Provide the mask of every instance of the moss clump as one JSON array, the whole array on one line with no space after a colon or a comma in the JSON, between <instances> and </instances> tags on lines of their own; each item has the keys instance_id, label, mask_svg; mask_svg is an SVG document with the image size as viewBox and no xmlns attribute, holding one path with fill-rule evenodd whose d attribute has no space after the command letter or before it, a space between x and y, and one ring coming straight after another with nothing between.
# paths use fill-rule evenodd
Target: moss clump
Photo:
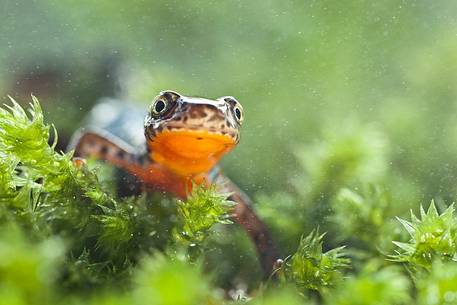
<instances>
[{"instance_id":1,"label":"moss clump","mask_svg":"<svg viewBox=\"0 0 457 305\"><path fill-rule=\"evenodd\" d=\"M309 289L314 290L321 290L333 286L343 279L343 272L349 265L350 260L345 257L344 247L335 248L326 252L323 251L323 238L325 234L319 234L318 230L314 230L307 236L302 236L297 251L289 259L285 261L280 271L283 281L295 283L298 289L304 292Z\"/></svg>"},{"instance_id":2,"label":"moss clump","mask_svg":"<svg viewBox=\"0 0 457 305\"><path fill-rule=\"evenodd\" d=\"M298 240L298 247L275 272L279 279L258 287L235 278L224 291L214 285L211 274L227 270L210 269L206 259L215 252L207 243L215 224L229 225L229 213L233 205L223 194L217 194L215 188L195 187L186 202L147 194L129 198L118 198L103 175L104 171L95 171L89 166L74 166L71 153L58 153L48 142L51 129L56 140L58 133L50 126L45 124L39 103L34 97L27 113L14 101L0 111L0 304L204 304L230 304L225 296L233 296L234 303L271 304L421 304L454 304L456 292L456 245L457 219L451 205L440 214L433 201L426 213L422 207L420 219L411 213L411 221L402 220L393 227L390 210L394 206L388 193L380 187L372 186L356 190L345 184L339 171L313 172L318 176L327 175L339 184L327 192L320 186L311 193L328 192L318 202L326 204L331 238L326 238L316 230ZM276 237L294 236L303 229L299 227L307 217L299 200L316 198L302 193L293 194L263 197L266 219L272 221ZM406 242L394 242L398 250L388 256L383 246L393 236L402 239L400 223L409 235ZM245 253L239 252L236 258L230 249L220 257L222 266L227 266L226 254L236 261ZM280 249L286 256L293 242L284 237L280 242L287 246ZM230 241L232 230L218 230L218 237ZM347 167L344 176L358 174L360 167L354 173ZM335 242L348 243L348 247L335 246ZM286 217L298 217L289 222Z\"/></svg>"},{"instance_id":3,"label":"moss clump","mask_svg":"<svg viewBox=\"0 0 457 305\"><path fill-rule=\"evenodd\" d=\"M393 260L406 263L413 269L421 268L430 269L434 260L438 259L444 261L457 261L457 219L454 213L454 209L453 205L449 206L443 213L439 214L433 201L432 201L426 213L421 205L420 212L420 220L411 211L411 222L400 218L398 219L411 237L407 243L394 241L394 244L398 247L397 254L392 256Z\"/></svg>"}]
</instances>

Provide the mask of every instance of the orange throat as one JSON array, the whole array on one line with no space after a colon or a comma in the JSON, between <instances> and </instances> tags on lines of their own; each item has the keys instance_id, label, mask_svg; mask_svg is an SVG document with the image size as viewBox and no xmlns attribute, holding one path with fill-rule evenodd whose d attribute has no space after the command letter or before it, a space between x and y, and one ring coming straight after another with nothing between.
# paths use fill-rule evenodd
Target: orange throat
<instances>
[{"instance_id":1,"label":"orange throat","mask_svg":"<svg viewBox=\"0 0 457 305\"><path fill-rule=\"evenodd\" d=\"M150 155L151 159L175 173L182 176L193 176L208 172L219 160L224 154L228 152L235 146L235 141L229 136L205 131L181 130L179 131L165 131L157 135L153 140L148 143L151 152Z\"/></svg>"}]
</instances>

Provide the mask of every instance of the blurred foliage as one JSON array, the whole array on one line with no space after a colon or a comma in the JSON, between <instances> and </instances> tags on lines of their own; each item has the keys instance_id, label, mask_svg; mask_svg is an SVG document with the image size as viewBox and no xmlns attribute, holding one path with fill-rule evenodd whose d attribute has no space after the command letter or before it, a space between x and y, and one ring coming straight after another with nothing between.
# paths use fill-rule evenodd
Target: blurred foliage
<instances>
[{"instance_id":1,"label":"blurred foliage","mask_svg":"<svg viewBox=\"0 0 457 305\"><path fill-rule=\"evenodd\" d=\"M343 282L333 291L329 291L329 294L325 296L325 304L336 304L341 305L345 304L349 305L380 304L386 305L389 304L411 304L410 291L410 283L405 275L402 274L399 268L391 267L383 268L379 268L376 263L369 263L361 273L356 277L352 277L347 279Z\"/></svg>"},{"instance_id":2,"label":"blurred foliage","mask_svg":"<svg viewBox=\"0 0 457 305\"><path fill-rule=\"evenodd\" d=\"M28 241L24 233L13 223L2 223L0 242L0 294L1 304L47 304L52 303L54 295L52 289L58 275L58 271L63 262L64 246L61 240L56 237L44 240L38 243L32 243Z\"/></svg>"},{"instance_id":3,"label":"blurred foliage","mask_svg":"<svg viewBox=\"0 0 457 305\"><path fill-rule=\"evenodd\" d=\"M275 291L271 291L264 295L259 296L254 300L251 303L255 305L276 305L287 304L294 305L303 304L303 298L299 297L289 286L285 288L278 289ZM307 299L305 304L311 305L315 304L315 303Z\"/></svg>"},{"instance_id":4,"label":"blurred foliage","mask_svg":"<svg viewBox=\"0 0 457 305\"><path fill-rule=\"evenodd\" d=\"M216 304L220 302L221 296L216 290L212 290L208 282L202 279L202 275L198 268L193 267L181 261L169 261L163 257L156 257L154 260L150 259L143 263L141 270L136 277L137 289L133 292L136 299L136 304L152 304L171 305L180 304L184 305L189 304Z\"/></svg>"},{"instance_id":5,"label":"blurred foliage","mask_svg":"<svg viewBox=\"0 0 457 305\"><path fill-rule=\"evenodd\" d=\"M46 102L43 106L57 126L63 138L68 137L97 98L104 95L113 95L147 104L158 91L168 88L187 94L215 97L227 94L236 96L245 108L246 118L240 146L225 159L225 170L250 193L270 192L291 188L290 179L297 164L293 153L297 144L323 140L322 130L338 130L347 118L354 117L363 124L372 122L389 143L388 166L395 178L385 180L389 187L402 184L402 188L395 188L394 198L409 198L411 203L437 196L452 201L456 192L457 146L454 110L457 93L454 85L457 75L455 70L457 38L453 30L457 24L453 13L457 7L454 1L448 0L432 3L426 0L373 2L348 0L304 1L242 1L214 2L205 0L193 1L134 1L128 4L121 1L78 2L47 0L31 3L25 0L6 0L1 3L0 66L0 91L16 96L39 95Z\"/></svg>"},{"instance_id":6,"label":"blurred foliage","mask_svg":"<svg viewBox=\"0 0 457 305\"><path fill-rule=\"evenodd\" d=\"M417 285L419 293L418 296L418 304L422 305L455 304L457 295L457 267L454 262L444 263L440 261L435 261L432 265L431 272L422 275L417 281Z\"/></svg>"},{"instance_id":7,"label":"blurred foliage","mask_svg":"<svg viewBox=\"0 0 457 305\"><path fill-rule=\"evenodd\" d=\"M331 0L241 1L109 1L5 0L0 3L0 91L24 102L31 93L41 97L44 114L59 130L60 139L42 123L40 107L35 101L31 118L13 103L12 110L0 109L0 219L4 233L0 237L2 251L18 261L13 263L0 254L0 302L7 304L72 303L123 304L158 303L209 304L225 303L215 286L247 292L253 304L415 304L455 304L454 256L455 240L453 207L447 208L445 202L453 202L457 194L457 130L455 122L457 69L456 1L448 0L433 2L424 0L382 1ZM242 102L246 115L240 146L223 160L223 168L256 202L256 209L270 227L284 259L305 248L300 237L318 227L327 232L322 254L344 245L353 265L342 273L345 279L324 292L296 295L292 287L280 288L273 283L261 287L255 251L244 233L235 226L216 226L212 235L204 229L219 219L202 212L202 219L211 220L198 235L202 244L194 254L191 239L175 239L189 221L179 215L179 204L172 200L144 195L137 198L117 198L105 166L76 169L71 162L71 154L58 154L46 143L50 134L57 151L64 150L71 134L94 103L105 95L145 105L162 89L173 89L185 94L212 97L234 95ZM160 282L178 281L173 296ZM434 198L436 205L425 213L418 206ZM393 216L406 219L410 209L422 216L399 222ZM196 293L190 295L180 280L187 280ZM37 278L37 268L49 278ZM9 278L20 273L22 281ZM49 256L46 247L50 247L55 256ZM166 258L150 253L163 252Z\"/></svg>"},{"instance_id":8,"label":"blurred foliage","mask_svg":"<svg viewBox=\"0 0 457 305\"><path fill-rule=\"evenodd\" d=\"M369 184L357 191L346 188L340 190L331 206L334 214L330 216L330 222L335 231L338 231L337 239L351 244L352 247L365 251L365 255L373 255L380 251L387 254L392 248L392 240L398 236L395 230L396 224L393 219L392 206L392 200L390 194L384 189L378 186Z\"/></svg>"}]
</instances>

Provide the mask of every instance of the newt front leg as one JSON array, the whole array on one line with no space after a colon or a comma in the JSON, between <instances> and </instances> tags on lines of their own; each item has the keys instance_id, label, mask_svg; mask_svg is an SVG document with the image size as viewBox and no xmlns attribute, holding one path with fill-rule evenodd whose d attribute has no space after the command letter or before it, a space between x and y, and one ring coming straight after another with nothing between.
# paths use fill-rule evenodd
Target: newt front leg
<instances>
[{"instance_id":1,"label":"newt front leg","mask_svg":"<svg viewBox=\"0 0 457 305\"><path fill-rule=\"evenodd\" d=\"M220 173L216 177L215 181L221 191L225 193L230 193L228 199L235 202L236 204L233 211L233 217L234 221L244 228L254 243L259 257L259 260L266 276L270 276L274 270L273 269L280 256L274 244L269 231L265 224L257 215L253 209L251 199L228 178Z\"/></svg>"}]
</instances>

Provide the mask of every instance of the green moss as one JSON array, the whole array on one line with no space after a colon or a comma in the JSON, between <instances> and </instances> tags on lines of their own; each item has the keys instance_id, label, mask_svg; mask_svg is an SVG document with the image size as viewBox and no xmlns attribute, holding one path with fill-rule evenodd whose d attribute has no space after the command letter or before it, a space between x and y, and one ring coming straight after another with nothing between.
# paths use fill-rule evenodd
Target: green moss
<instances>
[{"instance_id":1,"label":"green moss","mask_svg":"<svg viewBox=\"0 0 457 305\"><path fill-rule=\"evenodd\" d=\"M227 224L233 223L229 219L229 211L233 208L234 203L226 200L226 195L217 194L214 186L207 188L200 186L194 186L194 190L190 196L186 201L178 200L178 212L182 222L182 228L178 235L192 243L200 243L207 235L210 228L216 223Z\"/></svg>"},{"instance_id":2,"label":"green moss","mask_svg":"<svg viewBox=\"0 0 457 305\"><path fill-rule=\"evenodd\" d=\"M207 243L216 224L230 224L229 215L233 203L226 200L226 194L217 194L215 187L195 187L186 202L147 194L130 198L119 198L114 195L114 188L104 176L113 174L110 170L94 170L92 166L76 167L72 161L72 153L57 153L47 141L52 127L44 123L42 112L38 100L34 99L27 114L15 101L11 107L0 108L0 259L0 304L220 304L249 302L253 304L388 304L453 304L455 292L456 244L457 223L452 205L439 214L433 202L426 213L421 207L420 219L411 213L411 222L398 218L410 237L408 242L394 242L397 247L396 254L387 256L379 250L395 236L399 236L399 227L391 226L393 202L388 193L380 187L374 186L354 191L345 186L352 177L360 176L361 167L348 164L342 177L339 171L318 174L340 182L326 193L325 201L316 201L327 205L327 222L334 238L330 240L348 242L348 249L323 244L324 235L316 230L298 240L290 239L301 231L300 226L306 219L300 200L313 198L304 195L284 192L271 197L263 196L266 219L274 223L275 234L287 236L281 241L288 246L279 250L286 253L293 244L298 242L297 251L285 259L275 274L279 279L258 287L239 278L225 285L229 291L224 292L212 284L214 277L210 273L237 274L220 268L234 268L225 259L236 247L237 255L244 255L242 246L228 236L232 230L218 230L218 239L227 239L224 255L217 256ZM224 299L224 295L245 296L232 302ZM349 267L350 257L358 262ZM211 268L219 257L218 267ZM408 272L399 265L406 264ZM210 256L213 263L205 261Z\"/></svg>"},{"instance_id":3,"label":"green moss","mask_svg":"<svg viewBox=\"0 0 457 305\"><path fill-rule=\"evenodd\" d=\"M301 238L299 246L296 252L289 259L285 261L282 267L279 271L283 281L293 282L300 291L304 292L309 289L314 290L320 290L334 285L338 282L342 280L344 270L349 267L349 259L345 257L344 247L335 248L326 252L323 251L323 238L325 234L319 234L318 230L314 230L309 235Z\"/></svg>"},{"instance_id":4,"label":"green moss","mask_svg":"<svg viewBox=\"0 0 457 305\"><path fill-rule=\"evenodd\" d=\"M403 219L399 218L399 220L410 236L410 240L406 243L402 242L393 242L398 247L397 254L390 256L397 261L407 263L410 268L414 270L421 268L430 269L433 261L437 259L445 261L455 261L457 257L456 255L457 247L457 219L454 214L454 206L448 207L443 213L439 214L433 200L426 213L421 205L420 212L420 220L411 211L411 221L407 221Z\"/></svg>"}]
</instances>

